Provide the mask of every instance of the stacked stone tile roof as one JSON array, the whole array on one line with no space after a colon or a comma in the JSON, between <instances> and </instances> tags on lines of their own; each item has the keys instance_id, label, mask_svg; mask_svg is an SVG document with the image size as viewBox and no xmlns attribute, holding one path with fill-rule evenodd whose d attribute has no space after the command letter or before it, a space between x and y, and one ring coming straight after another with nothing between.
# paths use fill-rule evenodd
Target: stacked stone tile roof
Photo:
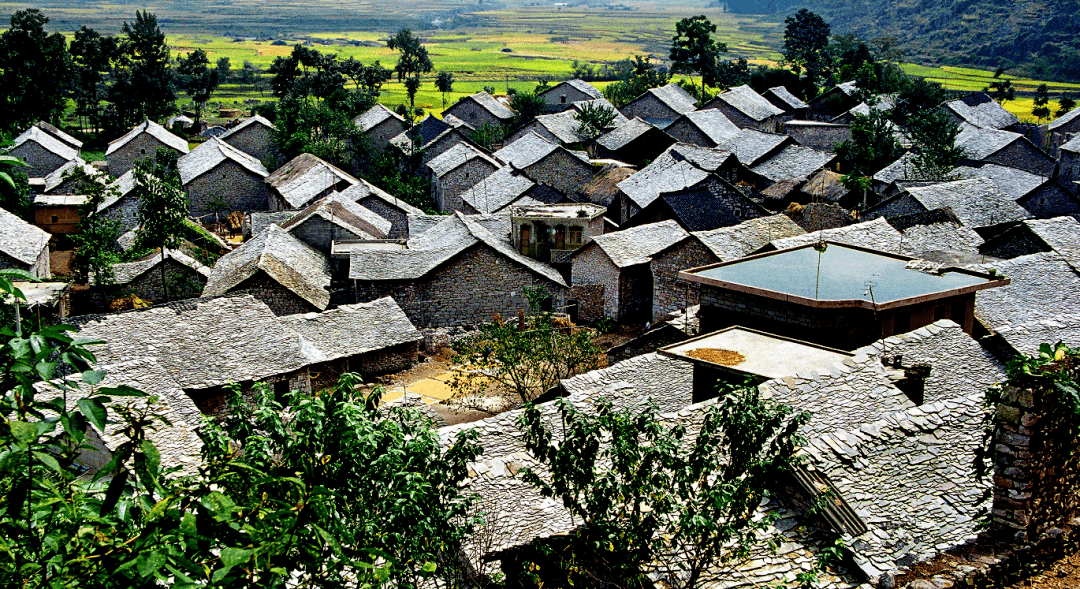
<instances>
[{"instance_id":1,"label":"stacked stone tile roof","mask_svg":"<svg viewBox=\"0 0 1080 589\"><path fill-rule=\"evenodd\" d=\"M753 172L774 182L791 179L805 180L832 162L836 158L835 154L821 151L795 144L791 144L784 147L773 156L751 168Z\"/></svg>"},{"instance_id":2,"label":"stacked stone tile roof","mask_svg":"<svg viewBox=\"0 0 1080 589\"><path fill-rule=\"evenodd\" d=\"M829 241L891 253L897 253L901 245L901 234L895 229L883 218L873 220L837 228L817 231L772 241L769 245L778 250L803 246L821 241Z\"/></svg>"},{"instance_id":3,"label":"stacked stone tile roof","mask_svg":"<svg viewBox=\"0 0 1080 589\"><path fill-rule=\"evenodd\" d=\"M268 119L256 114L242 121L239 124L217 138L223 141L233 135L238 134L243 131L243 130L255 125L260 125L272 130L275 126Z\"/></svg>"},{"instance_id":4,"label":"stacked stone tile roof","mask_svg":"<svg viewBox=\"0 0 1080 589\"><path fill-rule=\"evenodd\" d=\"M369 197L375 197L387 204L398 209L407 216L425 214L421 210L375 186L363 179L358 179L357 183L350 186L339 193L343 197L354 202L358 202Z\"/></svg>"},{"instance_id":5,"label":"stacked stone tile roof","mask_svg":"<svg viewBox=\"0 0 1080 589\"><path fill-rule=\"evenodd\" d=\"M1003 129L1019 123L1019 119L996 102L985 93L976 93L963 98L946 102L944 106L969 124L979 127L991 129Z\"/></svg>"},{"instance_id":6,"label":"stacked stone tile roof","mask_svg":"<svg viewBox=\"0 0 1080 589\"><path fill-rule=\"evenodd\" d=\"M930 252L959 252L976 253L984 241L981 236L969 227L958 222L944 220L936 222L923 224L914 224L902 230L902 247L898 253L920 257Z\"/></svg>"},{"instance_id":7,"label":"stacked stone tile roof","mask_svg":"<svg viewBox=\"0 0 1080 589\"><path fill-rule=\"evenodd\" d=\"M220 258L214 266L203 292L204 297L223 295L260 271L265 273L274 280L318 309L326 309L330 300L329 286L331 281L332 269L327 258L277 225L271 225L267 230Z\"/></svg>"},{"instance_id":8,"label":"stacked stone tile roof","mask_svg":"<svg viewBox=\"0 0 1080 589\"><path fill-rule=\"evenodd\" d=\"M508 120L513 119L515 115L514 111L507 107L485 91L482 91L464 98L471 99L484 109L500 120Z\"/></svg>"},{"instance_id":9,"label":"stacked stone tile roof","mask_svg":"<svg viewBox=\"0 0 1080 589\"><path fill-rule=\"evenodd\" d=\"M232 161L254 174L266 179L269 174L260 161L247 153L235 148L218 138L211 137L210 139L178 159L177 166L183 184L187 184L202 175L210 171L223 162Z\"/></svg>"},{"instance_id":10,"label":"stacked stone tile roof","mask_svg":"<svg viewBox=\"0 0 1080 589\"><path fill-rule=\"evenodd\" d=\"M1014 132L999 130L995 128L986 128L965 124L960 124L961 130L956 139L955 145L963 150L965 157L974 160L981 160L989 157L1012 143L1021 139L1022 135Z\"/></svg>"},{"instance_id":11,"label":"stacked stone tile roof","mask_svg":"<svg viewBox=\"0 0 1080 589\"><path fill-rule=\"evenodd\" d=\"M1076 153L1080 153L1080 134L1076 137L1075 137L1061 146L1060 149L1063 151L1067 151Z\"/></svg>"},{"instance_id":12,"label":"stacked stone tile roof","mask_svg":"<svg viewBox=\"0 0 1080 589\"><path fill-rule=\"evenodd\" d=\"M51 135L65 144L77 150L82 149L84 143L55 126L45 121L39 121L32 126ZM18 143L21 135L15 139L13 143Z\"/></svg>"},{"instance_id":13,"label":"stacked stone tile roof","mask_svg":"<svg viewBox=\"0 0 1080 589\"><path fill-rule=\"evenodd\" d=\"M134 128L121 137L109 143L108 147L106 151L106 156L110 155L120 149L140 134L147 133L162 143L178 151L182 154L188 153L189 149L187 141L173 134L157 123L148 119Z\"/></svg>"},{"instance_id":14,"label":"stacked stone tile roof","mask_svg":"<svg viewBox=\"0 0 1080 589\"><path fill-rule=\"evenodd\" d=\"M702 133L712 141L718 144L739 133L739 128L733 123L720 111L716 109L710 108L682 113L671 125L677 124L680 120L684 120Z\"/></svg>"},{"instance_id":15,"label":"stacked stone tile roof","mask_svg":"<svg viewBox=\"0 0 1080 589\"><path fill-rule=\"evenodd\" d=\"M350 279L375 281L392 280L411 280L420 278L475 244L483 243L518 264L562 286L567 285L558 272L547 265L522 255L514 249L509 242L486 229L482 224L459 212L455 212L437 225L409 239L404 250L370 250L352 251L350 259Z\"/></svg>"},{"instance_id":16,"label":"stacked stone tile roof","mask_svg":"<svg viewBox=\"0 0 1080 589\"><path fill-rule=\"evenodd\" d=\"M789 136L763 132L753 129L739 129L738 133L723 137L717 144L716 148L733 153L744 166L753 166L762 162L764 158L786 144L795 144Z\"/></svg>"},{"instance_id":17,"label":"stacked stone tile roof","mask_svg":"<svg viewBox=\"0 0 1080 589\"><path fill-rule=\"evenodd\" d=\"M496 213L519 201L535 184L532 180L511 166L502 166L497 171L478 182L472 187L461 194L461 200L482 214L489 214Z\"/></svg>"},{"instance_id":18,"label":"stacked stone tile roof","mask_svg":"<svg viewBox=\"0 0 1080 589\"><path fill-rule=\"evenodd\" d=\"M597 143L608 150L616 151L624 147L655 127L639 117L634 118L597 138Z\"/></svg>"},{"instance_id":19,"label":"stacked stone tile roof","mask_svg":"<svg viewBox=\"0 0 1080 589\"><path fill-rule=\"evenodd\" d=\"M1031 219L1023 221L1024 225L1048 246L1065 259L1074 270L1080 273L1080 223L1072 216L1063 216L1050 219Z\"/></svg>"},{"instance_id":20,"label":"stacked stone tile roof","mask_svg":"<svg viewBox=\"0 0 1080 589\"><path fill-rule=\"evenodd\" d=\"M290 232L312 217L317 216L363 239L386 239L392 226L391 222L366 208L338 193L332 193L291 216L289 220L279 225L283 229Z\"/></svg>"},{"instance_id":21,"label":"stacked stone tile roof","mask_svg":"<svg viewBox=\"0 0 1080 589\"><path fill-rule=\"evenodd\" d=\"M260 234L272 225L282 226L300 212L292 209L287 211L269 212L259 212L257 211L248 213L250 226L250 236L253 237Z\"/></svg>"},{"instance_id":22,"label":"stacked stone tile roof","mask_svg":"<svg viewBox=\"0 0 1080 589\"><path fill-rule=\"evenodd\" d=\"M698 231L690 233L695 237L722 261L729 261L751 255L775 240L803 234L804 230L784 214L776 215L748 220L733 226L707 231Z\"/></svg>"},{"instance_id":23,"label":"stacked stone tile roof","mask_svg":"<svg viewBox=\"0 0 1080 589\"><path fill-rule=\"evenodd\" d=\"M27 142L33 142L50 152L65 160L71 160L75 158L79 155L79 150L71 146L49 133L36 126L32 126L15 139L12 148L16 148Z\"/></svg>"},{"instance_id":24,"label":"stacked stone tile roof","mask_svg":"<svg viewBox=\"0 0 1080 589\"><path fill-rule=\"evenodd\" d=\"M78 156L63 165L44 177L45 184L42 192L48 193L52 191L65 181L65 176L71 173L76 169L81 169L84 173L93 178L99 178L99 181L104 182L105 177L93 166L87 163Z\"/></svg>"},{"instance_id":25,"label":"stacked stone tile roof","mask_svg":"<svg viewBox=\"0 0 1080 589\"><path fill-rule=\"evenodd\" d=\"M162 261L162 255L160 251L156 251L132 262L114 264L112 268L114 273L116 285L125 285L157 267ZM208 278L211 273L211 269L180 250L165 249L165 257L190 268L194 271ZM90 284L95 284L94 276L90 278Z\"/></svg>"},{"instance_id":26,"label":"stacked stone tile roof","mask_svg":"<svg viewBox=\"0 0 1080 589\"><path fill-rule=\"evenodd\" d=\"M466 143L458 143L450 148L427 163L427 167L431 170L435 177L439 178L474 159L478 159L486 161L496 168L503 167L500 163L478 149Z\"/></svg>"},{"instance_id":27,"label":"stacked stone tile roof","mask_svg":"<svg viewBox=\"0 0 1080 589\"><path fill-rule=\"evenodd\" d=\"M354 118L354 122L361 132L365 133L386 120L391 118L396 119L404 124L405 122L404 118L399 115L382 104L377 103L375 106Z\"/></svg>"},{"instance_id":28,"label":"stacked stone tile roof","mask_svg":"<svg viewBox=\"0 0 1080 589\"><path fill-rule=\"evenodd\" d=\"M421 341L423 337L392 298L385 297L371 302L340 306L324 312L289 315L277 319L283 328L297 333L302 339L301 346L310 345L319 353L312 352L313 358L320 354L327 360L357 355L406 343Z\"/></svg>"},{"instance_id":29,"label":"stacked stone tile roof","mask_svg":"<svg viewBox=\"0 0 1080 589\"><path fill-rule=\"evenodd\" d=\"M789 110L795 110L808 108L809 105L789 92L787 88L783 86L769 88L766 92L766 94L770 94L786 104Z\"/></svg>"},{"instance_id":30,"label":"stacked stone tile roof","mask_svg":"<svg viewBox=\"0 0 1080 589\"><path fill-rule=\"evenodd\" d=\"M313 198L343 181L349 184L358 184L358 180L335 166L309 153L303 153L266 177L266 182L281 195L292 208L302 208L308 205Z\"/></svg>"},{"instance_id":31,"label":"stacked stone tile roof","mask_svg":"<svg viewBox=\"0 0 1080 589\"><path fill-rule=\"evenodd\" d=\"M1052 132L1064 125L1071 122L1080 116L1080 107L1073 109L1052 121L1048 125L1048 130Z\"/></svg>"},{"instance_id":32,"label":"stacked stone tile roof","mask_svg":"<svg viewBox=\"0 0 1080 589\"><path fill-rule=\"evenodd\" d=\"M489 214L467 215L470 219L479 224L496 236L509 240L512 226L512 221L509 210L505 209L497 213ZM419 239L413 243L419 243L421 235L446 221L450 216L422 214L408 217L409 227L409 237Z\"/></svg>"},{"instance_id":33,"label":"stacked stone tile roof","mask_svg":"<svg viewBox=\"0 0 1080 589\"><path fill-rule=\"evenodd\" d=\"M727 90L716 96L715 100L722 101L753 120L760 122L770 117L782 115L783 111L775 106L747 85L741 85Z\"/></svg>"},{"instance_id":34,"label":"stacked stone tile roof","mask_svg":"<svg viewBox=\"0 0 1080 589\"><path fill-rule=\"evenodd\" d=\"M563 144L570 144L579 143L585 140L578 132L581 123L574 118L579 112L573 109L569 109L560 113L541 115L535 117L534 122L541 126L553 135Z\"/></svg>"},{"instance_id":35,"label":"stacked stone tile roof","mask_svg":"<svg viewBox=\"0 0 1080 589\"><path fill-rule=\"evenodd\" d=\"M609 367L592 371L561 381L561 385L568 395L575 398L586 398L600 390L617 386L621 383L631 383L635 390L642 400L650 400L655 403L660 411L664 413L678 411L692 403L693 374L693 364L684 361L654 353L649 353L619 362Z\"/></svg>"},{"instance_id":36,"label":"stacked stone tile roof","mask_svg":"<svg viewBox=\"0 0 1080 589\"><path fill-rule=\"evenodd\" d=\"M557 150L559 146L550 142L534 132L531 131L518 139L495 152L493 156L500 161L520 169L530 166Z\"/></svg>"},{"instance_id":37,"label":"stacked stone tile roof","mask_svg":"<svg viewBox=\"0 0 1080 589\"><path fill-rule=\"evenodd\" d=\"M912 186L904 190L928 210L949 207L964 224L970 227L984 227L1031 218L1031 214L1020 206L1007 194L998 189L992 180L984 178L946 182L924 186Z\"/></svg>"},{"instance_id":38,"label":"stacked stone tile roof","mask_svg":"<svg viewBox=\"0 0 1080 589\"><path fill-rule=\"evenodd\" d=\"M667 106L676 112L681 113L685 113L695 110L696 106L696 100L685 90L677 84L673 82L661 87L653 88L649 89L646 93L651 94Z\"/></svg>"},{"instance_id":39,"label":"stacked stone tile roof","mask_svg":"<svg viewBox=\"0 0 1080 589\"><path fill-rule=\"evenodd\" d=\"M914 154L910 152L905 154L890 164L873 175L873 180L880 183L888 185L895 181L914 179L916 172L914 165Z\"/></svg>"},{"instance_id":40,"label":"stacked stone tile roof","mask_svg":"<svg viewBox=\"0 0 1080 589\"><path fill-rule=\"evenodd\" d=\"M959 166L952 172L960 179L986 178L992 181L1003 192L1014 200L1018 200L1029 194L1046 183L1049 179L1017 168L987 163L977 167Z\"/></svg>"},{"instance_id":41,"label":"stacked stone tile roof","mask_svg":"<svg viewBox=\"0 0 1080 589\"><path fill-rule=\"evenodd\" d=\"M564 84L571 86L581 92L595 99L603 98L602 93L596 88L587 82L576 78L562 82L543 92L542 95L555 90L559 85Z\"/></svg>"},{"instance_id":42,"label":"stacked stone tile roof","mask_svg":"<svg viewBox=\"0 0 1080 589\"><path fill-rule=\"evenodd\" d=\"M644 208L654 201L662 192L668 192L694 185L707 177L709 172L698 167L670 148L655 159L649 165L618 183L618 188L638 206Z\"/></svg>"},{"instance_id":43,"label":"stacked stone tile roof","mask_svg":"<svg viewBox=\"0 0 1080 589\"><path fill-rule=\"evenodd\" d=\"M593 241L609 258L619 268L648 263L654 255L686 238L690 235L673 219L656 223L652 223L593 237Z\"/></svg>"},{"instance_id":44,"label":"stacked stone tile roof","mask_svg":"<svg viewBox=\"0 0 1080 589\"><path fill-rule=\"evenodd\" d=\"M726 163L730 162L734 156L732 152L719 148L714 148L682 143L675 143L665 151L677 159L683 158L704 171L714 172Z\"/></svg>"},{"instance_id":45,"label":"stacked stone tile roof","mask_svg":"<svg viewBox=\"0 0 1080 589\"><path fill-rule=\"evenodd\" d=\"M30 266L34 265L43 251L48 245L51 235L39 228L24 221L20 218L4 209L0 209L0 252Z\"/></svg>"},{"instance_id":46,"label":"stacked stone tile roof","mask_svg":"<svg viewBox=\"0 0 1080 589\"><path fill-rule=\"evenodd\" d=\"M111 182L108 186L113 189L115 193L105 199L98 205L97 212L103 211L116 203L134 189L137 183L133 170L129 170Z\"/></svg>"}]
</instances>

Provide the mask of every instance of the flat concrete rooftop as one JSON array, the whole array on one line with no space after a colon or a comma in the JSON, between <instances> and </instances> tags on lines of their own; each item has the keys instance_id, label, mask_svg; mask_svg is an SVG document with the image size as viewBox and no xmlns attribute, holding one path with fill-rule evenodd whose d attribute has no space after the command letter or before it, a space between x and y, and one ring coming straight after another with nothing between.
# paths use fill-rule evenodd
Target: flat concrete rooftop
<instances>
[{"instance_id":1,"label":"flat concrete rooftop","mask_svg":"<svg viewBox=\"0 0 1080 589\"><path fill-rule=\"evenodd\" d=\"M740 373L772 379L789 376L838 363L852 355L845 352L805 342L773 335L743 327L735 326L659 349L660 353L683 360L736 373ZM691 356L687 354L706 349L721 350L738 353L745 358L736 364L720 364Z\"/></svg>"}]
</instances>

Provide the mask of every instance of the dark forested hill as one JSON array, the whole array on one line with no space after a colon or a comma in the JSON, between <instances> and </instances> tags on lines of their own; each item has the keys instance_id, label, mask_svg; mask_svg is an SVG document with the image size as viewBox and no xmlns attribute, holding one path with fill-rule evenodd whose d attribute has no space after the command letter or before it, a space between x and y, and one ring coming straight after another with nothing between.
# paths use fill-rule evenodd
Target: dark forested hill
<instances>
[{"instance_id":1,"label":"dark forested hill","mask_svg":"<svg viewBox=\"0 0 1080 589\"><path fill-rule=\"evenodd\" d=\"M855 33L863 37L893 36L899 39L911 58L918 62L989 67L1005 66L1038 78L1080 79L1080 1L1074 0L801 0L727 0L730 11L747 13L788 12L804 6L823 16L837 33Z\"/></svg>"}]
</instances>

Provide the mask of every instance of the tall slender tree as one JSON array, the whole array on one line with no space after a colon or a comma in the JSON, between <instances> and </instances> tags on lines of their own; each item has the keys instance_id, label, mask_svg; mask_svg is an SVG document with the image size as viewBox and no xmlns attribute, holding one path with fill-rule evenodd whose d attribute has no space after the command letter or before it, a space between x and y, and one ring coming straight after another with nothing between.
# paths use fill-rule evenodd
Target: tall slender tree
<instances>
[{"instance_id":1,"label":"tall slender tree","mask_svg":"<svg viewBox=\"0 0 1080 589\"><path fill-rule=\"evenodd\" d=\"M156 17L153 13L137 11L135 23L123 23L116 70L114 74L116 81L109 94L109 101L115 105L120 127L125 128L145 118L158 120L175 111L174 73L170 65L170 53L164 34L158 25Z\"/></svg>"},{"instance_id":2,"label":"tall slender tree","mask_svg":"<svg viewBox=\"0 0 1080 589\"><path fill-rule=\"evenodd\" d=\"M828 50L831 26L820 16L804 8L785 20L783 51L783 61L797 74L805 72L807 79L817 86L827 72L830 60Z\"/></svg>"},{"instance_id":3,"label":"tall slender tree","mask_svg":"<svg viewBox=\"0 0 1080 589\"><path fill-rule=\"evenodd\" d=\"M162 287L165 293L165 299L169 299L166 276L165 250L169 248L177 248L184 230L188 209L188 200L182 186L177 166L177 152L160 147L153 159L146 159L135 163L134 170L136 184L135 191L139 198L138 217L140 225L137 231L137 238L144 247L160 248L162 259L161 269Z\"/></svg>"},{"instance_id":4,"label":"tall slender tree","mask_svg":"<svg viewBox=\"0 0 1080 589\"><path fill-rule=\"evenodd\" d=\"M88 126L92 129L100 129L102 112L101 103L107 96L106 77L110 71L110 63L117 51L117 42L115 38L101 35L94 30L83 26L75 34L69 48L73 63L72 95L76 108L75 113L84 127Z\"/></svg>"},{"instance_id":5,"label":"tall slender tree","mask_svg":"<svg viewBox=\"0 0 1080 589\"><path fill-rule=\"evenodd\" d=\"M716 81L717 61L721 53L726 53L728 49L726 44L713 39L712 34L716 32L716 25L712 23L702 14L692 17L683 19L676 23L676 34L673 38L669 56L672 61L672 72L689 74L698 73L702 76L701 85L701 96L705 97L705 84L713 85Z\"/></svg>"},{"instance_id":6,"label":"tall slender tree","mask_svg":"<svg viewBox=\"0 0 1080 589\"><path fill-rule=\"evenodd\" d=\"M423 46L419 37L415 36L409 28L402 28L386 42L389 49L400 52L399 58L394 70L397 74L398 82L404 82L411 78L415 82L405 84L407 88L416 88L409 92L410 104L415 109L415 94L420 85L420 75L433 70L433 66L427 51Z\"/></svg>"},{"instance_id":7,"label":"tall slender tree","mask_svg":"<svg viewBox=\"0 0 1080 589\"><path fill-rule=\"evenodd\" d=\"M218 68L211 69L209 60L205 51L200 48L178 60L177 73L181 86L192 100L195 107L195 125L198 130L204 105L217 87L220 80Z\"/></svg>"}]
</instances>

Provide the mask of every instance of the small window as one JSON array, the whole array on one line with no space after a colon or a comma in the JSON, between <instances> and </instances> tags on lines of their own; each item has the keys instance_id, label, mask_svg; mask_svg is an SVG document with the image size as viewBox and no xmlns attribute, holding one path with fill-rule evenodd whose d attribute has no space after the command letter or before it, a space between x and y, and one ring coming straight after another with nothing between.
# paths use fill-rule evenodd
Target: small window
<instances>
[{"instance_id":1,"label":"small window","mask_svg":"<svg viewBox=\"0 0 1080 589\"><path fill-rule=\"evenodd\" d=\"M567 98L566 95L560 95L560 103L564 104L567 102Z\"/></svg>"},{"instance_id":2,"label":"small window","mask_svg":"<svg viewBox=\"0 0 1080 589\"><path fill-rule=\"evenodd\" d=\"M55 224L59 222L58 216L54 215L50 217L51 221L51 223Z\"/></svg>"},{"instance_id":3,"label":"small window","mask_svg":"<svg viewBox=\"0 0 1080 589\"><path fill-rule=\"evenodd\" d=\"M146 150L147 149L143 148L141 150L140 148L140 153L144 155L146 154Z\"/></svg>"},{"instance_id":4,"label":"small window","mask_svg":"<svg viewBox=\"0 0 1080 589\"><path fill-rule=\"evenodd\" d=\"M570 245L579 245L582 243L583 231L581 227L570 227L568 236Z\"/></svg>"}]
</instances>

